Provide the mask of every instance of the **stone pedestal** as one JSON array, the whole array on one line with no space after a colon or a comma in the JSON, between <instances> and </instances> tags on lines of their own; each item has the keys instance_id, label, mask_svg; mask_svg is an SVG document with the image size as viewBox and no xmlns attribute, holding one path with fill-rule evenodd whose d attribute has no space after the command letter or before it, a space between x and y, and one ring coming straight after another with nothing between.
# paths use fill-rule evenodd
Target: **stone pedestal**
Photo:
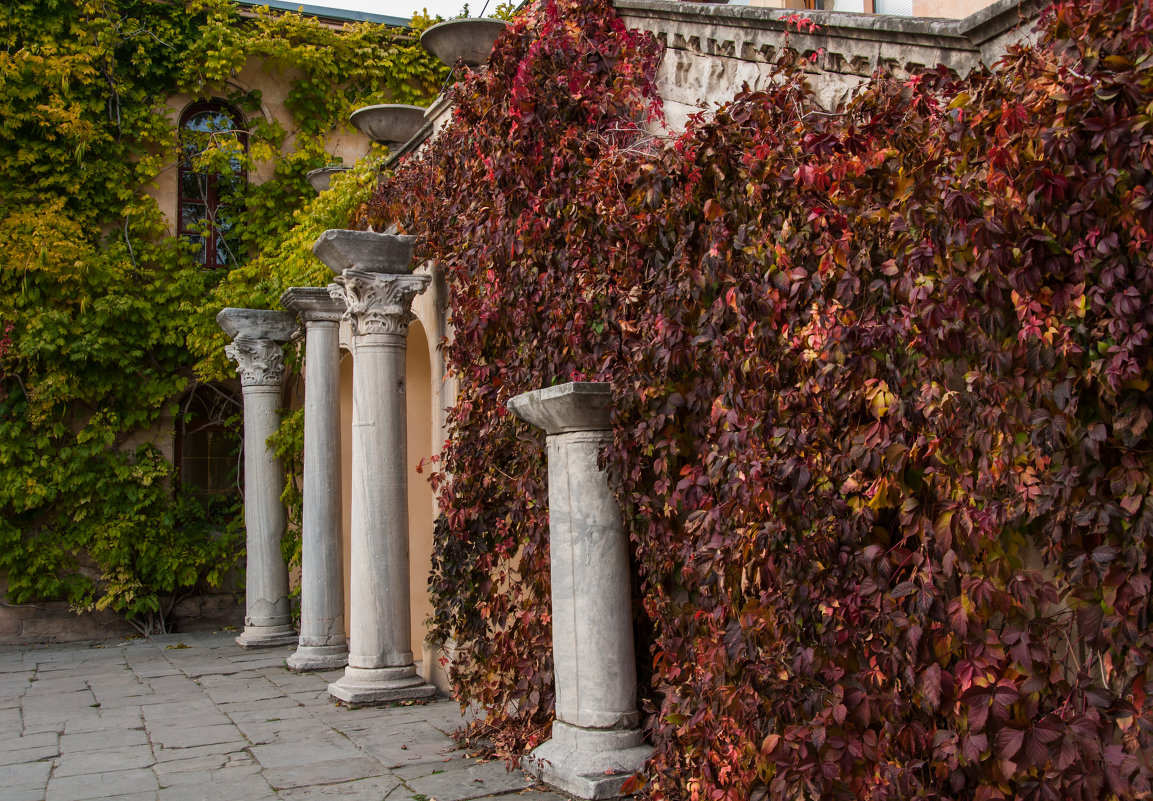
<instances>
[{"instance_id":1,"label":"stone pedestal","mask_svg":"<svg viewBox=\"0 0 1153 801\"><path fill-rule=\"evenodd\" d=\"M301 605L300 635L296 652L287 658L286 667L297 672L336 669L347 665L348 651L344 628L344 607L341 544L340 382L339 322L344 310L344 304L333 300L327 288L293 287L281 296L281 305L298 315L304 326L306 339L305 369L303 508L302 520Z\"/></svg>"},{"instance_id":2,"label":"stone pedestal","mask_svg":"<svg viewBox=\"0 0 1153 801\"><path fill-rule=\"evenodd\" d=\"M552 607L556 715L551 738L523 759L522 768L550 784L583 799L619 797L623 783L643 766L653 749L643 743L636 704L636 682L627 541L618 507L604 472L598 468L598 453L612 435L607 407L610 397L609 385L597 383L570 383L520 395L509 400L508 409L519 418L547 431Z\"/></svg>"},{"instance_id":3,"label":"stone pedestal","mask_svg":"<svg viewBox=\"0 0 1153 801\"><path fill-rule=\"evenodd\" d=\"M327 231L314 246L314 253L340 274L329 288L334 299L344 303L351 328L354 363L352 440L351 589L349 660L344 677L329 686L329 694L355 706L429 697L436 691L417 674L411 649L408 544L406 413L406 342L413 298L427 287L431 277L412 274L411 255L414 238L354 231Z\"/></svg>"},{"instance_id":4,"label":"stone pedestal","mask_svg":"<svg viewBox=\"0 0 1153 801\"><path fill-rule=\"evenodd\" d=\"M227 356L237 363L242 385L244 413L244 502L247 550L245 628L236 643L247 648L276 646L296 643L297 635L291 624L291 612L288 594L288 576L280 545L286 525L286 513L280 499L284 482L284 473L267 441L278 429L284 366L282 344L290 339L297 324L290 314L275 311L226 308L217 315L217 322L234 341L226 347Z\"/></svg>"}]
</instances>

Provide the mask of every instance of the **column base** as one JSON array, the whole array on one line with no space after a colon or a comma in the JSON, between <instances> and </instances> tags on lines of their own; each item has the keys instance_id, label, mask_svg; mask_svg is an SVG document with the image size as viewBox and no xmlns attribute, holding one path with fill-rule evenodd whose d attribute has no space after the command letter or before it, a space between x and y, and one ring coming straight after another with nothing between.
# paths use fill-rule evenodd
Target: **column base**
<instances>
[{"instance_id":1,"label":"column base","mask_svg":"<svg viewBox=\"0 0 1153 801\"><path fill-rule=\"evenodd\" d=\"M382 704L395 701L430 698L436 694L436 688L426 683L416 672L414 666L371 669L357 668L349 665L341 679L329 685L328 690L330 696L349 705L362 706Z\"/></svg>"},{"instance_id":2,"label":"column base","mask_svg":"<svg viewBox=\"0 0 1153 801\"><path fill-rule=\"evenodd\" d=\"M527 773L554 787L579 798L592 800L617 798L621 796L624 783L641 769L653 751L652 747L644 743L640 729L617 730L585 729L557 721L553 725L551 738L521 759L521 768Z\"/></svg>"},{"instance_id":3,"label":"column base","mask_svg":"<svg viewBox=\"0 0 1153 801\"><path fill-rule=\"evenodd\" d=\"M288 669L295 672L307 672L333 670L345 667L348 661L348 648L344 644L327 646L310 646L298 645L297 650L287 658L285 664Z\"/></svg>"},{"instance_id":4,"label":"column base","mask_svg":"<svg viewBox=\"0 0 1153 801\"><path fill-rule=\"evenodd\" d=\"M243 648L264 648L298 644L298 635L291 625L283 625L281 626L246 626L241 635L236 638L236 643Z\"/></svg>"}]
</instances>

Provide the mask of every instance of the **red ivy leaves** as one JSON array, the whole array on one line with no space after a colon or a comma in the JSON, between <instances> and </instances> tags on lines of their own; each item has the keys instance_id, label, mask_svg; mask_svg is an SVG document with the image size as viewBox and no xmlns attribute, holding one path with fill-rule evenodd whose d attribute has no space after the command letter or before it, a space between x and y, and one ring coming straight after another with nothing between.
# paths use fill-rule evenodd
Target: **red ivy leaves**
<instances>
[{"instance_id":1,"label":"red ivy leaves","mask_svg":"<svg viewBox=\"0 0 1153 801\"><path fill-rule=\"evenodd\" d=\"M741 799L752 797L1025 799L1135 797L1150 791L1149 615L1151 362L1153 187L1148 8L1119 0L1059 4L1045 16L1041 43L961 82L934 71L906 83L874 82L839 117L814 113L795 73L763 92L743 94L667 146L648 138L636 122L651 115L657 45L620 24L606 2L538 4L499 41L489 70L457 84L455 120L443 135L381 185L369 215L420 234L424 256L437 259L449 285L453 337L444 354L460 385L444 462L433 578L437 631L460 647L452 676L458 694L489 709L484 733L510 754L534 746L551 718L546 483L541 437L502 412L508 396L577 376L614 383L615 443L606 456L635 546L640 668L655 747L645 791L658 798Z\"/></svg>"}]
</instances>

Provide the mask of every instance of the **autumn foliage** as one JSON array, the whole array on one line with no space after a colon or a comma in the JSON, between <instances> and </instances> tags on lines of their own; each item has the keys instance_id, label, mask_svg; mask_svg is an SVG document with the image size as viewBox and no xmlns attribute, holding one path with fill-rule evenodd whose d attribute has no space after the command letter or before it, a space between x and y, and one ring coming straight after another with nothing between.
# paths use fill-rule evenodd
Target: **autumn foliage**
<instances>
[{"instance_id":1,"label":"autumn foliage","mask_svg":"<svg viewBox=\"0 0 1153 801\"><path fill-rule=\"evenodd\" d=\"M818 113L790 62L770 91L745 93L668 142L644 133L658 113L652 83L659 47L624 27L605 1L552 0L531 8L499 42L487 73L461 78L452 127L384 180L363 222L397 221L444 270L455 336L444 351L460 385L438 487L442 506L432 582L438 634L456 639L455 690L490 710L480 729L509 753L536 745L551 719L546 478L541 435L503 411L510 395L575 378L613 383L615 444L605 456L634 546L640 669L654 753L644 788L655 798L732 799L1090 799L1146 797L1153 788L1150 600L1153 332L1153 22L1148 3L1100 0L1058 4L1042 15L1040 41L965 79L935 71L903 82L875 79L838 114Z\"/></svg>"}]
</instances>

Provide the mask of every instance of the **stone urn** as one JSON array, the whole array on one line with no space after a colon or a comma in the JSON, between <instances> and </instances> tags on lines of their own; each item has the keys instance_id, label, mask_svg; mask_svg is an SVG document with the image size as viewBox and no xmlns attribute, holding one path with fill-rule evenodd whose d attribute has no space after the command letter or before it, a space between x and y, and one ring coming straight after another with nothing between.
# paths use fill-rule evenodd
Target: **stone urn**
<instances>
[{"instance_id":1,"label":"stone urn","mask_svg":"<svg viewBox=\"0 0 1153 801\"><path fill-rule=\"evenodd\" d=\"M309 171L306 176L307 180L317 193L321 193L329 189L332 176L351 169L347 166L333 165Z\"/></svg>"},{"instance_id":2,"label":"stone urn","mask_svg":"<svg viewBox=\"0 0 1153 801\"><path fill-rule=\"evenodd\" d=\"M501 20L486 18L460 18L436 24L425 30L420 39L422 46L451 68L459 61L474 69L486 63L491 53L495 40L505 28L507 23Z\"/></svg>"},{"instance_id":3,"label":"stone urn","mask_svg":"<svg viewBox=\"0 0 1153 801\"><path fill-rule=\"evenodd\" d=\"M376 143L392 147L408 141L422 128L425 122L425 109L414 105L396 104L380 104L368 106L358 109L351 114L350 120L352 124Z\"/></svg>"}]
</instances>

